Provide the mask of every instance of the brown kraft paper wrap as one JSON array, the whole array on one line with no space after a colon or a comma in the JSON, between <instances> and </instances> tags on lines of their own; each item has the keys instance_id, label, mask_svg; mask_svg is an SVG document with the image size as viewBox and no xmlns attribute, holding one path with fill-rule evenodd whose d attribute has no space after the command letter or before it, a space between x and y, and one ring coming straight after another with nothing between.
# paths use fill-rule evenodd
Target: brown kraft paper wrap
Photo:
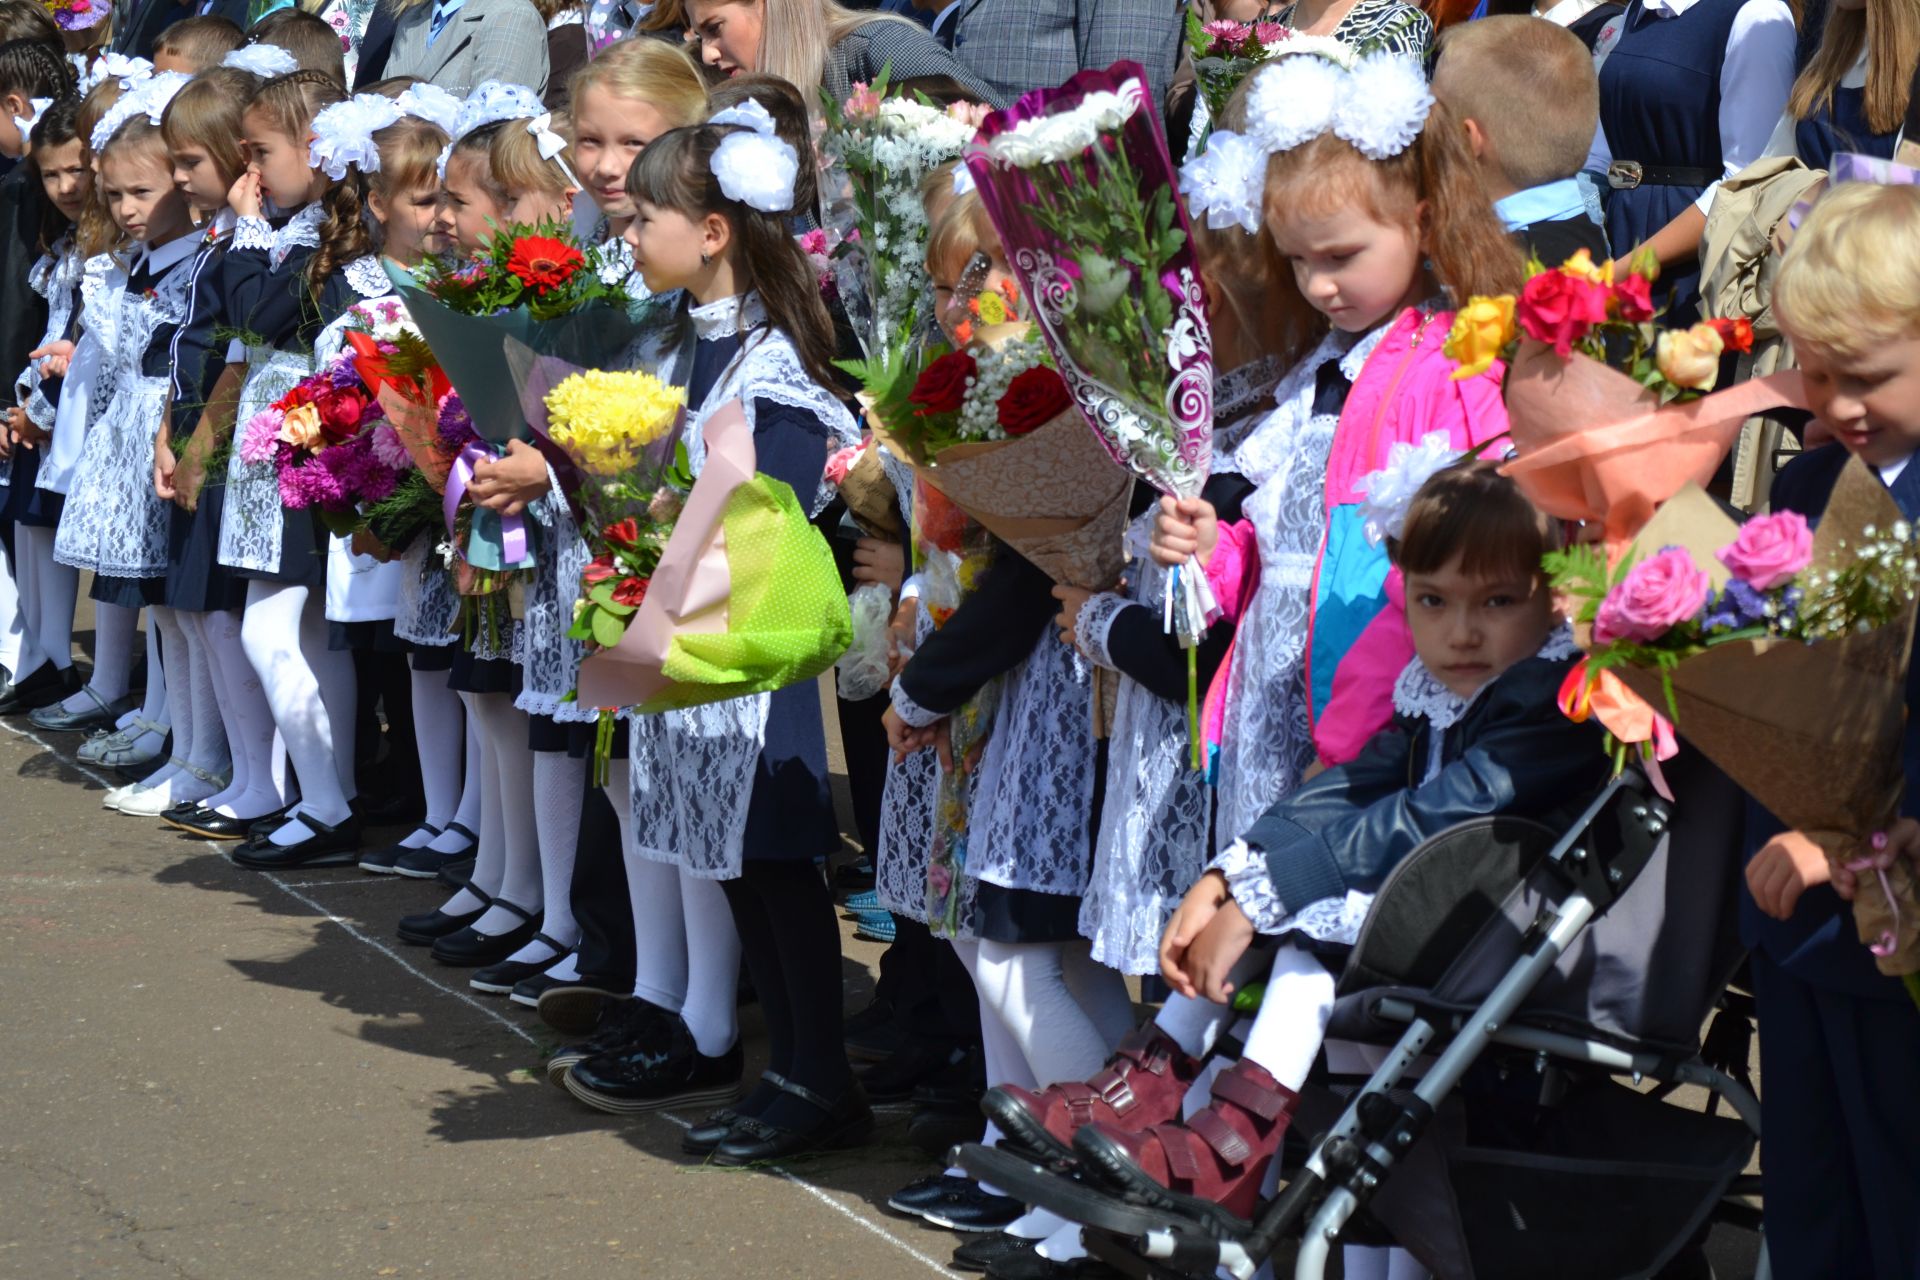
<instances>
[{"instance_id":1,"label":"brown kraft paper wrap","mask_svg":"<svg viewBox=\"0 0 1920 1280\"><path fill-rule=\"evenodd\" d=\"M1809 643L1774 638L1726 643L1681 662L1671 673L1672 708L1658 670L1621 666L1612 670L1656 710L1675 712L1675 729L1786 825L1815 839L1835 866L1849 863L1866 853L1866 840L1897 818L1904 788L1905 684L1915 628L1915 604L1910 602L1900 619L1870 632ZM1896 976L1920 972L1920 897L1910 865L1898 860L1885 877L1861 872L1853 906L1857 932L1864 945L1891 937L1891 950L1876 959L1881 973ZM1814 568L1849 560L1841 541L1857 547L1869 525L1884 530L1903 518L1882 485L1856 458L1843 471L1813 539ZM1689 487L1660 511L1635 540L1643 550L1683 545L1720 588L1728 576L1712 552L1733 542L1738 528L1703 492Z\"/></svg>"}]
</instances>

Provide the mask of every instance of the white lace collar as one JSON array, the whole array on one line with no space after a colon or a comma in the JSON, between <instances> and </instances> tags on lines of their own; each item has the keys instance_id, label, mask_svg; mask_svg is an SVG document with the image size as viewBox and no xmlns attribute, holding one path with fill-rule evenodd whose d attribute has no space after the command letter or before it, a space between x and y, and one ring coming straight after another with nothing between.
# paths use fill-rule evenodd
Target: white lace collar
<instances>
[{"instance_id":1,"label":"white lace collar","mask_svg":"<svg viewBox=\"0 0 1920 1280\"><path fill-rule=\"evenodd\" d=\"M344 277L351 288L364 298L373 299L389 295L393 292L393 286L377 254L369 254L356 259L346 265L344 269Z\"/></svg>"},{"instance_id":2,"label":"white lace collar","mask_svg":"<svg viewBox=\"0 0 1920 1280\"><path fill-rule=\"evenodd\" d=\"M688 312L696 337L701 340L715 340L738 336L744 331L759 328L767 323L766 311L756 292L749 292L702 305L692 306Z\"/></svg>"},{"instance_id":3,"label":"white lace collar","mask_svg":"<svg viewBox=\"0 0 1920 1280\"><path fill-rule=\"evenodd\" d=\"M1325 335L1311 353L1288 370L1273 389L1273 410L1264 414L1248 414L1223 437L1216 436L1214 470L1241 475L1256 486L1264 485L1280 474L1292 454L1299 429L1312 420L1320 367L1334 359L1350 382L1356 379L1369 356L1384 338L1390 325L1382 325L1360 338L1336 330Z\"/></svg>"},{"instance_id":4,"label":"white lace collar","mask_svg":"<svg viewBox=\"0 0 1920 1280\"><path fill-rule=\"evenodd\" d=\"M1442 734L1459 722L1479 698L1496 681L1488 680L1469 698L1462 698L1450 690L1415 657L1403 670L1396 682L1393 693L1394 710L1398 715L1425 719L1436 735ZM1536 652L1536 657L1554 661L1567 660L1579 652L1574 643L1571 626L1563 621L1549 635Z\"/></svg>"}]
</instances>

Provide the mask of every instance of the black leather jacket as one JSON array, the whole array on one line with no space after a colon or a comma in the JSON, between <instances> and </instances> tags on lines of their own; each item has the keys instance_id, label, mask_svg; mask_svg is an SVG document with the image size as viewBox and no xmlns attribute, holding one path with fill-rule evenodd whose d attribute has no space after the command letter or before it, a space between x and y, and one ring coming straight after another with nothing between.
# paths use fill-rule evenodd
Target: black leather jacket
<instances>
[{"instance_id":1,"label":"black leather jacket","mask_svg":"<svg viewBox=\"0 0 1920 1280\"><path fill-rule=\"evenodd\" d=\"M1498 677L1444 735L1442 769L1432 781L1422 783L1428 761L1430 727L1424 718L1398 717L1353 762L1327 770L1272 807L1244 834L1249 847L1265 856L1276 892L1288 913L1353 890L1371 892L1415 845L1453 825L1484 814L1504 813L1560 826L1577 814L1604 781L1610 768L1598 724L1572 724L1557 708L1557 692L1572 662L1535 657L1516 664Z\"/></svg>"}]
</instances>

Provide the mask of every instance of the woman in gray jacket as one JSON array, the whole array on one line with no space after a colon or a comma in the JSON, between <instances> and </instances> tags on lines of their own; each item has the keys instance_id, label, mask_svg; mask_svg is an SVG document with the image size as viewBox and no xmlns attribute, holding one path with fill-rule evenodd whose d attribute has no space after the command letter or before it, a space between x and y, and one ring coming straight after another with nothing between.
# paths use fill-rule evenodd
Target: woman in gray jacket
<instances>
[{"instance_id":1,"label":"woman in gray jacket","mask_svg":"<svg viewBox=\"0 0 1920 1280\"><path fill-rule=\"evenodd\" d=\"M461 96L488 80L522 85L544 95L549 77L546 22L531 0L396 0L393 46L383 74L390 76L415 76Z\"/></svg>"}]
</instances>

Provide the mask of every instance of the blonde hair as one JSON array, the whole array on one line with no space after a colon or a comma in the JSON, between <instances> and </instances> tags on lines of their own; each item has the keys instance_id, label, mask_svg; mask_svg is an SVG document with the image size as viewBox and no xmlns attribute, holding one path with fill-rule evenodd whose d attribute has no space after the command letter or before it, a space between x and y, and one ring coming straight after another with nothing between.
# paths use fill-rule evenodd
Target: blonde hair
<instances>
[{"instance_id":1,"label":"blonde hair","mask_svg":"<svg viewBox=\"0 0 1920 1280\"><path fill-rule=\"evenodd\" d=\"M1520 15L1496 15L1450 27L1442 33L1432 90L1458 120L1475 120L1491 144L1493 162L1510 184L1522 190L1571 177L1581 169L1593 138L1599 117L1599 88L1590 53L1577 35L1549 20Z\"/></svg>"},{"instance_id":2,"label":"blonde hair","mask_svg":"<svg viewBox=\"0 0 1920 1280\"><path fill-rule=\"evenodd\" d=\"M82 259L108 251L118 242L119 234L106 207L99 181L88 183L87 199L75 229L75 242ZM84 96L76 117L76 132L81 140L86 159L97 174L98 156L92 151L90 140L95 126L123 93L117 78L108 77Z\"/></svg>"},{"instance_id":3,"label":"blonde hair","mask_svg":"<svg viewBox=\"0 0 1920 1280\"><path fill-rule=\"evenodd\" d=\"M1825 194L1793 239L1774 284L1772 306L1782 329L1793 342L1812 346L1843 358L1857 358L1891 341L1920 336L1920 187L1846 182Z\"/></svg>"},{"instance_id":4,"label":"blonde hair","mask_svg":"<svg viewBox=\"0 0 1920 1280\"><path fill-rule=\"evenodd\" d=\"M214 15L197 15L171 24L159 36L154 56L171 53L190 63L196 73L202 73L219 65L226 55L242 46L245 38L239 27L227 19Z\"/></svg>"},{"instance_id":5,"label":"blonde hair","mask_svg":"<svg viewBox=\"0 0 1920 1280\"><path fill-rule=\"evenodd\" d=\"M898 22L918 32L925 29L902 15L847 8L833 0L725 0L735 4L762 4L765 10L756 71L772 74L793 84L808 104L818 103L829 51L860 28L875 22Z\"/></svg>"},{"instance_id":6,"label":"blonde hair","mask_svg":"<svg viewBox=\"0 0 1920 1280\"><path fill-rule=\"evenodd\" d=\"M203 147L229 186L247 166L239 141L243 128L242 119L247 104L262 83L258 77L239 68L217 67L201 72L179 90L168 105L161 126L169 147L176 151L185 146Z\"/></svg>"},{"instance_id":7,"label":"blonde hair","mask_svg":"<svg viewBox=\"0 0 1920 1280\"><path fill-rule=\"evenodd\" d=\"M587 89L598 88L615 97L636 99L651 105L664 116L669 129L701 123L708 115L706 83L692 57L682 48L648 37L630 37L606 48L575 74L569 85L569 101L577 106Z\"/></svg>"},{"instance_id":8,"label":"blonde hair","mask_svg":"<svg viewBox=\"0 0 1920 1280\"><path fill-rule=\"evenodd\" d=\"M1002 248L977 192L969 192L953 199L934 221L929 230L925 262L929 276L938 281L957 282L974 256L980 253L993 254Z\"/></svg>"},{"instance_id":9,"label":"blonde hair","mask_svg":"<svg viewBox=\"0 0 1920 1280\"><path fill-rule=\"evenodd\" d=\"M449 135L435 123L415 117L405 116L393 124L374 133L373 139L379 149L380 169L368 178L369 187L386 198L425 187L438 187L437 160L449 141Z\"/></svg>"},{"instance_id":10,"label":"blonde hair","mask_svg":"<svg viewBox=\"0 0 1920 1280\"><path fill-rule=\"evenodd\" d=\"M488 166L494 185L513 196L529 191L559 195L579 185L572 179L571 124L563 115L555 113L550 128L569 143L554 158L541 156L538 142L523 120L509 121L492 136L488 148Z\"/></svg>"},{"instance_id":11,"label":"blonde hair","mask_svg":"<svg viewBox=\"0 0 1920 1280\"><path fill-rule=\"evenodd\" d=\"M1857 60L1864 44L1868 62L1864 103L1869 125L1876 134L1891 134L1900 128L1908 105L1915 65L1920 59L1920 7L1911 0L1867 0L1859 10L1830 5L1819 46L1794 83L1787 108L1794 119L1805 119L1820 107L1830 107L1837 86Z\"/></svg>"}]
</instances>

